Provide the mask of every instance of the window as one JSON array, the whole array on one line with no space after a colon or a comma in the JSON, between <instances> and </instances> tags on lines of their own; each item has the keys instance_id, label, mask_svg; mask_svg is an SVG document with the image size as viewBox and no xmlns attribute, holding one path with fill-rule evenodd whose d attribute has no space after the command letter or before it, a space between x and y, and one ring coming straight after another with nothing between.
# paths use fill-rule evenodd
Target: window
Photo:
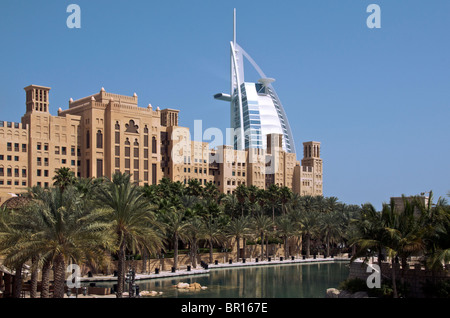
<instances>
[{"instance_id":1,"label":"window","mask_svg":"<svg viewBox=\"0 0 450 318\"><path fill-rule=\"evenodd\" d=\"M152 184L156 184L157 182L157 166L156 164L152 164Z\"/></svg>"},{"instance_id":2,"label":"window","mask_svg":"<svg viewBox=\"0 0 450 318\"><path fill-rule=\"evenodd\" d=\"M14 156L14 161L19 161L19 156Z\"/></svg>"},{"instance_id":3,"label":"window","mask_svg":"<svg viewBox=\"0 0 450 318\"><path fill-rule=\"evenodd\" d=\"M116 156L120 156L120 146L115 146L115 154Z\"/></svg>"},{"instance_id":4,"label":"window","mask_svg":"<svg viewBox=\"0 0 450 318\"><path fill-rule=\"evenodd\" d=\"M55 146L55 154L58 155L60 154L60 147L59 146Z\"/></svg>"},{"instance_id":5,"label":"window","mask_svg":"<svg viewBox=\"0 0 450 318\"><path fill-rule=\"evenodd\" d=\"M37 169L37 176L40 177L41 176L41 172L43 172L39 169Z\"/></svg>"},{"instance_id":6,"label":"window","mask_svg":"<svg viewBox=\"0 0 450 318\"><path fill-rule=\"evenodd\" d=\"M49 147L50 146L46 143L45 145L44 143L44 151L48 151Z\"/></svg>"},{"instance_id":7,"label":"window","mask_svg":"<svg viewBox=\"0 0 450 318\"><path fill-rule=\"evenodd\" d=\"M67 153L67 148L66 147L62 147L61 149L62 155L66 155Z\"/></svg>"},{"instance_id":8,"label":"window","mask_svg":"<svg viewBox=\"0 0 450 318\"><path fill-rule=\"evenodd\" d=\"M103 160L101 159L97 159L97 177L102 177L103 175Z\"/></svg>"},{"instance_id":9,"label":"window","mask_svg":"<svg viewBox=\"0 0 450 318\"><path fill-rule=\"evenodd\" d=\"M89 149L90 147L90 134L89 129L86 133L86 148Z\"/></svg>"},{"instance_id":10,"label":"window","mask_svg":"<svg viewBox=\"0 0 450 318\"><path fill-rule=\"evenodd\" d=\"M102 147L103 149L103 136L101 130L99 130L98 129L96 138L97 148L101 149Z\"/></svg>"},{"instance_id":11,"label":"window","mask_svg":"<svg viewBox=\"0 0 450 318\"><path fill-rule=\"evenodd\" d=\"M130 120L128 124L125 124L126 130L126 132L131 133L138 133L138 130L139 128L137 124L136 126L134 120Z\"/></svg>"},{"instance_id":12,"label":"window","mask_svg":"<svg viewBox=\"0 0 450 318\"><path fill-rule=\"evenodd\" d=\"M23 178L27 177L27 170L26 169L22 169L22 177L25 177Z\"/></svg>"},{"instance_id":13,"label":"window","mask_svg":"<svg viewBox=\"0 0 450 318\"><path fill-rule=\"evenodd\" d=\"M19 149L19 143L15 143L14 146L14 151L17 151L18 153Z\"/></svg>"},{"instance_id":14,"label":"window","mask_svg":"<svg viewBox=\"0 0 450 318\"><path fill-rule=\"evenodd\" d=\"M152 153L156 154L157 152L157 150L156 137L152 137Z\"/></svg>"},{"instance_id":15,"label":"window","mask_svg":"<svg viewBox=\"0 0 450 318\"><path fill-rule=\"evenodd\" d=\"M76 152L75 151L75 146L72 146L71 149L71 155L74 156L75 156Z\"/></svg>"},{"instance_id":16,"label":"window","mask_svg":"<svg viewBox=\"0 0 450 318\"><path fill-rule=\"evenodd\" d=\"M7 151L12 151L12 144L13 143L9 142L7 144Z\"/></svg>"},{"instance_id":17,"label":"window","mask_svg":"<svg viewBox=\"0 0 450 318\"><path fill-rule=\"evenodd\" d=\"M41 143L37 143L37 150L41 150Z\"/></svg>"},{"instance_id":18,"label":"window","mask_svg":"<svg viewBox=\"0 0 450 318\"><path fill-rule=\"evenodd\" d=\"M90 175L90 161L88 158L86 161L86 177L88 177L89 179Z\"/></svg>"}]
</instances>

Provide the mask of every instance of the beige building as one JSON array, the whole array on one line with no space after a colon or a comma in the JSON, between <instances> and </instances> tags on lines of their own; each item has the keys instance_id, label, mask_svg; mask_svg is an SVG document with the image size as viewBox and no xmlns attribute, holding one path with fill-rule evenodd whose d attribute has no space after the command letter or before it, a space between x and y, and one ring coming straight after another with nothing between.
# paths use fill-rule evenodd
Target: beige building
<instances>
[{"instance_id":1,"label":"beige building","mask_svg":"<svg viewBox=\"0 0 450 318\"><path fill-rule=\"evenodd\" d=\"M267 149L234 150L231 146L221 146L211 150L209 143L190 140L189 128L178 126L179 110L138 106L138 95L126 96L107 92L102 88L98 93L76 100L70 99L68 110L59 109L57 117L49 113L50 101L50 88L36 85L26 86L26 111L20 123L0 122L0 197L1 203L13 195L26 191L27 187L38 185L44 187L51 187L55 170L61 167L69 167L77 177L111 177L114 172L120 171L132 174L132 180L141 185L157 183L164 177L187 184L192 179L196 179L203 185L211 181L224 193L232 193L240 184L257 186L263 190L273 184L288 187L300 195L322 195L322 162L319 142L305 142L302 162L297 161L295 154L284 152L281 146L282 136L277 134L267 136Z\"/></svg>"}]
</instances>

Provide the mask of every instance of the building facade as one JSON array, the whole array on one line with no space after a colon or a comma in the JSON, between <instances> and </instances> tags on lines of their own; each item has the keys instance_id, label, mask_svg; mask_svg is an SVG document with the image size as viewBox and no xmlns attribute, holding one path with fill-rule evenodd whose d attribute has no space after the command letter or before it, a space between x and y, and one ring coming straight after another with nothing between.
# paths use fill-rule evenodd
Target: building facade
<instances>
[{"instance_id":1,"label":"building facade","mask_svg":"<svg viewBox=\"0 0 450 318\"><path fill-rule=\"evenodd\" d=\"M209 143L190 140L189 128L178 126L179 110L154 108L150 105L140 108L137 95L129 96L110 93L103 88L97 93L77 100L70 99L67 110L59 109L56 117L50 114L50 87L31 85L26 87L26 110L20 123L0 122L0 198L2 202L13 196L24 192L31 186L51 187L56 169L68 166L78 178L105 177L111 178L112 174L119 171L132 175L132 180L139 185L156 184L164 177L187 184L192 179L197 179L203 186L210 182L215 184L222 193L232 193L236 187L242 184L265 189L271 185L286 186L301 195L323 195L322 162L319 142L305 142L302 162L297 161L295 153L285 151L283 144L284 134L272 133L265 135L265 149L254 147L238 150L232 146L224 145L211 150Z\"/></svg>"}]
</instances>

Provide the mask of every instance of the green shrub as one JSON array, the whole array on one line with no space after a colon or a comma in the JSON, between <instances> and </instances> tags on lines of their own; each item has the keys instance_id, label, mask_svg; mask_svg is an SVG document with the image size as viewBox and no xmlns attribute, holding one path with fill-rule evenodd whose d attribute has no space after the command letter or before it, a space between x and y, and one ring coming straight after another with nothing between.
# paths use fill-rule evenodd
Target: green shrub
<instances>
[{"instance_id":1,"label":"green shrub","mask_svg":"<svg viewBox=\"0 0 450 318\"><path fill-rule=\"evenodd\" d=\"M434 282L430 280L428 280L424 283L422 285L422 290L425 296L425 297L432 298L450 298L450 281L448 278L447 280Z\"/></svg>"},{"instance_id":2,"label":"green shrub","mask_svg":"<svg viewBox=\"0 0 450 318\"><path fill-rule=\"evenodd\" d=\"M340 283L339 288L340 290L344 290L353 293L361 291L369 291L368 287L367 286L366 281L359 278L351 278L353 279L348 279Z\"/></svg>"}]
</instances>

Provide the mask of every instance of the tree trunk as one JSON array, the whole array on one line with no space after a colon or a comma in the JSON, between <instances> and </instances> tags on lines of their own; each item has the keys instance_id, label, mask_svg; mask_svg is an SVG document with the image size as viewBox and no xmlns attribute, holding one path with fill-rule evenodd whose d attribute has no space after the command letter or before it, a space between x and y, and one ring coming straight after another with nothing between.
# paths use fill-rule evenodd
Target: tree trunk
<instances>
[{"instance_id":1,"label":"tree trunk","mask_svg":"<svg viewBox=\"0 0 450 318\"><path fill-rule=\"evenodd\" d=\"M22 263L15 268L15 272L13 284L13 293L12 297L15 298L20 298L20 296L22 289L22 273L23 263Z\"/></svg>"},{"instance_id":2,"label":"tree trunk","mask_svg":"<svg viewBox=\"0 0 450 318\"><path fill-rule=\"evenodd\" d=\"M392 257L391 264L392 262L392 278L393 294L393 298L398 298L398 294L397 290L396 281L395 258L396 257Z\"/></svg>"},{"instance_id":3,"label":"tree trunk","mask_svg":"<svg viewBox=\"0 0 450 318\"><path fill-rule=\"evenodd\" d=\"M261 261L265 260L264 259L264 234L265 233L261 232Z\"/></svg>"},{"instance_id":4,"label":"tree trunk","mask_svg":"<svg viewBox=\"0 0 450 318\"><path fill-rule=\"evenodd\" d=\"M142 273L146 273L148 272L147 269L147 252L144 250L142 254L142 267L141 271Z\"/></svg>"},{"instance_id":5,"label":"tree trunk","mask_svg":"<svg viewBox=\"0 0 450 318\"><path fill-rule=\"evenodd\" d=\"M126 263L125 258L125 244L123 241L120 245L119 249L118 258L118 265L117 273L118 271L117 286L117 298L122 298L124 290L125 278L125 267Z\"/></svg>"},{"instance_id":6,"label":"tree trunk","mask_svg":"<svg viewBox=\"0 0 450 318\"><path fill-rule=\"evenodd\" d=\"M310 256L310 234L306 234L306 258L309 258Z\"/></svg>"},{"instance_id":7,"label":"tree trunk","mask_svg":"<svg viewBox=\"0 0 450 318\"><path fill-rule=\"evenodd\" d=\"M31 275L30 298L36 298L37 296L37 292L38 274L38 270L36 264L37 257L33 255L32 260L32 264L31 271L32 269Z\"/></svg>"},{"instance_id":8,"label":"tree trunk","mask_svg":"<svg viewBox=\"0 0 450 318\"><path fill-rule=\"evenodd\" d=\"M237 250L236 255L236 259L237 263L239 261L240 251L240 245L239 243L240 239L238 235L236 238L236 244Z\"/></svg>"},{"instance_id":9,"label":"tree trunk","mask_svg":"<svg viewBox=\"0 0 450 318\"><path fill-rule=\"evenodd\" d=\"M326 251L326 256L327 258L330 254L330 242L329 235L327 235L326 242L326 248L327 246Z\"/></svg>"},{"instance_id":10,"label":"tree trunk","mask_svg":"<svg viewBox=\"0 0 450 318\"><path fill-rule=\"evenodd\" d=\"M176 269L178 269L178 236L176 233L174 236L174 266L172 266Z\"/></svg>"},{"instance_id":11,"label":"tree trunk","mask_svg":"<svg viewBox=\"0 0 450 318\"><path fill-rule=\"evenodd\" d=\"M49 298L50 277L51 263L49 260L46 260L43 265L42 272L41 292L40 298Z\"/></svg>"},{"instance_id":12,"label":"tree trunk","mask_svg":"<svg viewBox=\"0 0 450 318\"><path fill-rule=\"evenodd\" d=\"M192 255L192 262L193 268L197 268L197 241L195 238L194 240L191 247Z\"/></svg>"},{"instance_id":13,"label":"tree trunk","mask_svg":"<svg viewBox=\"0 0 450 318\"><path fill-rule=\"evenodd\" d=\"M211 239L207 240L209 241L209 262L212 263L213 263L213 244Z\"/></svg>"},{"instance_id":14,"label":"tree trunk","mask_svg":"<svg viewBox=\"0 0 450 318\"><path fill-rule=\"evenodd\" d=\"M243 253L242 258L246 258L246 239L244 235L243 240Z\"/></svg>"},{"instance_id":15,"label":"tree trunk","mask_svg":"<svg viewBox=\"0 0 450 318\"><path fill-rule=\"evenodd\" d=\"M288 241L288 237L286 236L284 236L284 249L285 259L287 259L289 255L288 256L289 252Z\"/></svg>"},{"instance_id":16,"label":"tree trunk","mask_svg":"<svg viewBox=\"0 0 450 318\"><path fill-rule=\"evenodd\" d=\"M55 262L53 267L54 279L54 291L53 298L64 298L65 276L65 264L64 257L61 253L56 256Z\"/></svg>"}]
</instances>

